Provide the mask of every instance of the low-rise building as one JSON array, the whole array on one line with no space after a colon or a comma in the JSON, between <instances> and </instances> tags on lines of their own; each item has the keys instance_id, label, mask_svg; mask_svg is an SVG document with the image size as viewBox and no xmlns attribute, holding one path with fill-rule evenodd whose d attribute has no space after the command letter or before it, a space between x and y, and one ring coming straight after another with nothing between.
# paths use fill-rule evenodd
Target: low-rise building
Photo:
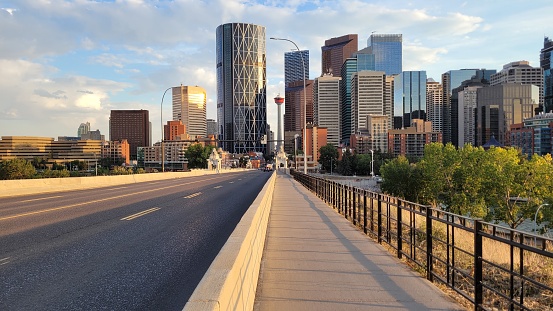
<instances>
[{"instance_id":1,"label":"low-rise building","mask_svg":"<svg viewBox=\"0 0 553 311\"><path fill-rule=\"evenodd\" d=\"M424 148L426 144L442 141L442 134L438 132L433 132L431 122L427 121L426 122L420 119L413 119L410 127L403 129L390 130L388 133L388 152L396 156L402 155L406 156L421 157L424 155Z\"/></svg>"}]
</instances>

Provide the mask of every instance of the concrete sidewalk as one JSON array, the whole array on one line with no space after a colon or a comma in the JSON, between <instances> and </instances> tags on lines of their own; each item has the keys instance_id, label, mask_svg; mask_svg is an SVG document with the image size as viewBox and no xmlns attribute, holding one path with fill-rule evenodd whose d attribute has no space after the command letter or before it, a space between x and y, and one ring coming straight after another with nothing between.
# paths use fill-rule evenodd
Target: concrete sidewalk
<instances>
[{"instance_id":1,"label":"concrete sidewalk","mask_svg":"<svg viewBox=\"0 0 553 311\"><path fill-rule=\"evenodd\" d=\"M278 172L274 193L261 269L256 296L254 310L448 310L465 310L429 282L390 254L381 246L370 239L317 197L286 174Z\"/></svg>"}]
</instances>

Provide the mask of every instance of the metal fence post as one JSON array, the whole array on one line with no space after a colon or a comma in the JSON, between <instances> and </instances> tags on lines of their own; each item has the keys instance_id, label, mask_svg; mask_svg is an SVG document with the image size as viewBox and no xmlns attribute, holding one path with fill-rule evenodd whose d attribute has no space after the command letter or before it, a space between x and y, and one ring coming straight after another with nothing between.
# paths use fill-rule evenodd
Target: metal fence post
<instances>
[{"instance_id":1,"label":"metal fence post","mask_svg":"<svg viewBox=\"0 0 553 311\"><path fill-rule=\"evenodd\" d=\"M400 260L402 257L402 212L401 203L402 201L398 199L397 202L397 256Z\"/></svg>"},{"instance_id":2,"label":"metal fence post","mask_svg":"<svg viewBox=\"0 0 553 311\"><path fill-rule=\"evenodd\" d=\"M382 244L382 205L383 195L378 194L377 213L377 227L378 243Z\"/></svg>"},{"instance_id":3,"label":"metal fence post","mask_svg":"<svg viewBox=\"0 0 553 311\"><path fill-rule=\"evenodd\" d=\"M363 230L366 235L367 233L367 191L365 190L363 190Z\"/></svg>"},{"instance_id":4,"label":"metal fence post","mask_svg":"<svg viewBox=\"0 0 553 311\"><path fill-rule=\"evenodd\" d=\"M432 234L432 214L433 210L428 206L427 205L426 212L426 250L427 264L426 262L427 270L427 279L432 282L433 282L433 257Z\"/></svg>"},{"instance_id":5,"label":"metal fence post","mask_svg":"<svg viewBox=\"0 0 553 311\"><path fill-rule=\"evenodd\" d=\"M353 198L352 205L352 223L355 225L357 225L357 215L356 211L357 205L357 189L354 187L352 187L352 200Z\"/></svg>"},{"instance_id":6,"label":"metal fence post","mask_svg":"<svg viewBox=\"0 0 553 311\"><path fill-rule=\"evenodd\" d=\"M481 233L482 228L482 224L481 220L475 220L474 225L474 283L475 287L474 292L475 310L480 310L480 307L483 302L483 287L482 283L483 275L482 270L483 266L482 257L482 237Z\"/></svg>"}]
</instances>

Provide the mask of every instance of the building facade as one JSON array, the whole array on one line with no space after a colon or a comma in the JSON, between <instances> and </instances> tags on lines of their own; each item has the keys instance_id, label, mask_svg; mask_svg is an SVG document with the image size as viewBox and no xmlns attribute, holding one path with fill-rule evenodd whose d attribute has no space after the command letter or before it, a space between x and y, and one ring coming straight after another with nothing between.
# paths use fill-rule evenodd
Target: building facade
<instances>
[{"instance_id":1,"label":"building facade","mask_svg":"<svg viewBox=\"0 0 553 311\"><path fill-rule=\"evenodd\" d=\"M173 121L181 121L184 126L185 126L186 134L193 138L198 137L206 137L207 133L206 116L206 91L202 87L194 86L182 86L172 88L172 103Z\"/></svg>"},{"instance_id":2,"label":"building facade","mask_svg":"<svg viewBox=\"0 0 553 311\"><path fill-rule=\"evenodd\" d=\"M443 116L443 92L442 85L431 78L427 79L426 89L427 113L427 120L432 122L432 132L443 132L443 124L442 120Z\"/></svg>"},{"instance_id":3,"label":"building facade","mask_svg":"<svg viewBox=\"0 0 553 311\"><path fill-rule=\"evenodd\" d=\"M508 137L507 133L511 125L524 122L522 120L534 117L534 111L538 107L539 97L539 87L530 84L526 85L510 83L507 83L488 87L480 88L477 91L477 111L476 146L483 146L493 135L498 142L504 145L509 145Z\"/></svg>"},{"instance_id":4,"label":"building facade","mask_svg":"<svg viewBox=\"0 0 553 311\"><path fill-rule=\"evenodd\" d=\"M551 61L553 52L553 40L549 39L548 37L544 37L544 46L540 53L540 66L543 72L543 99L544 107L543 112L553 112L553 69Z\"/></svg>"},{"instance_id":5,"label":"building facade","mask_svg":"<svg viewBox=\"0 0 553 311\"><path fill-rule=\"evenodd\" d=\"M207 130L207 136L211 136L210 135L217 137L218 135L218 128L217 121L213 119L208 119L206 120Z\"/></svg>"},{"instance_id":6,"label":"building facade","mask_svg":"<svg viewBox=\"0 0 553 311\"><path fill-rule=\"evenodd\" d=\"M90 131L90 123L88 122L84 123L81 123L78 129L78 135L76 135L80 138L82 138L82 136L88 134Z\"/></svg>"},{"instance_id":7,"label":"building facade","mask_svg":"<svg viewBox=\"0 0 553 311\"><path fill-rule=\"evenodd\" d=\"M358 51L358 34L349 34L346 35L325 40L325 45L321 47L322 55L322 75L331 74L335 76L339 76L342 66L346 59L352 57L352 55Z\"/></svg>"},{"instance_id":8,"label":"building facade","mask_svg":"<svg viewBox=\"0 0 553 311\"><path fill-rule=\"evenodd\" d=\"M508 64L504 65L501 71L491 75L490 85L496 85L505 83L509 83L532 84L538 86L540 94L539 106L543 106L543 71L541 67L531 67L528 61L516 61Z\"/></svg>"},{"instance_id":9,"label":"building facade","mask_svg":"<svg viewBox=\"0 0 553 311\"><path fill-rule=\"evenodd\" d=\"M217 87L217 120L219 127L219 139L224 150L235 153L261 152L266 154L266 145L261 145L261 137L267 134L266 66L266 48L265 27L253 24L239 23L227 23L219 26L216 30L216 65Z\"/></svg>"},{"instance_id":10,"label":"building facade","mask_svg":"<svg viewBox=\"0 0 553 311\"><path fill-rule=\"evenodd\" d=\"M372 33L368 39L367 43L370 53L374 55L375 71L384 71L386 75L396 75L402 73L402 34L376 34Z\"/></svg>"},{"instance_id":11,"label":"building facade","mask_svg":"<svg viewBox=\"0 0 553 311\"><path fill-rule=\"evenodd\" d=\"M351 121L352 133L356 133L363 129L367 129L366 117L369 115L384 115L385 110L384 105L385 81L386 76L382 71L364 71L366 70L354 73L351 80Z\"/></svg>"},{"instance_id":12,"label":"building facade","mask_svg":"<svg viewBox=\"0 0 553 311\"><path fill-rule=\"evenodd\" d=\"M476 119L477 97L477 90L484 86L468 86L457 93L458 102L457 109L457 125L453 128L458 131L454 131L452 142L454 146L461 147L468 143L474 146L476 145Z\"/></svg>"},{"instance_id":13,"label":"building facade","mask_svg":"<svg viewBox=\"0 0 553 311\"><path fill-rule=\"evenodd\" d=\"M129 144L131 160L136 159L138 147L151 146L150 137L150 131L149 112L146 110L111 110L109 123L110 133L110 141L118 141L127 140Z\"/></svg>"},{"instance_id":14,"label":"building facade","mask_svg":"<svg viewBox=\"0 0 553 311\"><path fill-rule=\"evenodd\" d=\"M340 84L341 78L328 75L324 75L314 80L313 95L314 125L327 128L327 142L335 146L339 146L340 142Z\"/></svg>"},{"instance_id":15,"label":"building facade","mask_svg":"<svg viewBox=\"0 0 553 311\"><path fill-rule=\"evenodd\" d=\"M386 152L388 143L387 141L388 137L387 135L390 128L389 125L389 116L383 115L368 115L366 118L367 129L366 129L370 138L371 145L371 149L375 150L379 150L382 152Z\"/></svg>"},{"instance_id":16,"label":"building facade","mask_svg":"<svg viewBox=\"0 0 553 311\"><path fill-rule=\"evenodd\" d=\"M432 132L432 127L431 122L415 119L412 126L402 129L394 129L388 131L388 152L392 154L396 157L400 155L416 157L421 158L424 154L424 149L425 145L435 142L439 142L442 140L441 133L437 132Z\"/></svg>"},{"instance_id":17,"label":"building facade","mask_svg":"<svg viewBox=\"0 0 553 311\"><path fill-rule=\"evenodd\" d=\"M102 142L101 147L101 158L109 158L113 163L117 163L121 158L126 165L130 165L130 147L126 139L121 141L106 141Z\"/></svg>"},{"instance_id":18,"label":"building facade","mask_svg":"<svg viewBox=\"0 0 553 311\"><path fill-rule=\"evenodd\" d=\"M164 125L164 141L171 141L179 139L184 135L186 134L186 126L179 120L175 121L167 121L167 124ZM186 139L190 139L189 135Z\"/></svg>"},{"instance_id":19,"label":"building facade","mask_svg":"<svg viewBox=\"0 0 553 311\"><path fill-rule=\"evenodd\" d=\"M427 81L426 71L405 71L398 75L394 79L394 95L393 118L393 128L396 129L406 128L410 126L413 119L419 119L426 120L426 79Z\"/></svg>"},{"instance_id":20,"label":"building facade","mask_svg":"<svg viewBox=\"0 0 553 311\"><path fill-rule=\"evenodd\" d=\"M529 156L536 154L540 155L553 154L553 113L541 113L533 117L524 120L524 122L512 125L509 132L510 140L510 145L520 148L523 153Z\"/></svg>"},{"instance_id":21,"label":"building facade","mask_svg":"<svg viewBox=\"0 0 553 311\"><path fill-rule=\"evenodd\" d=\"M284 55L284 64L285 84L286 88L291 82L307 80L309 79L309 50L303 50L299 51L286 52Z\"/></svg>"},{"instance_id":22,"label":"building facade","mask_svg":"<svg viewBox=\"0 0 553 311\"><path fill-rule=\"evenodd\" d=\"M320 156L319 152L320 148L327 145L327 129L323 127L314 126L306 127L306 144L307 150L306 152L307 156L312 156L313 162L314 160L317 164Z\"/></svg>"}]
</instances>

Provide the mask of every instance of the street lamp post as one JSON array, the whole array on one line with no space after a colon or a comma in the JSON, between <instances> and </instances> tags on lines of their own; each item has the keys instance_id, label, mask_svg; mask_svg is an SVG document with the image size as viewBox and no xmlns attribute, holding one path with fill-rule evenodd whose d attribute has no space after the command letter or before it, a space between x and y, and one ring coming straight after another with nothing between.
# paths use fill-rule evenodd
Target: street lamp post
<instances>
[{"instance_id":1,"label":"street lamp post","mask_svg":"<svg viewBox=\"0 0 553 311\"><path fill-rule=\"evenodd\" d=\"M537 217L538 213L542 207L551 205L547 203L544 203L539 206L535 214L534 223L534 233L537 234ZM535 236L535 241L534 245L537 245L537 239Z\"/></svg>"},{"instance_id":2,"label":"street lamp post","mask_svg":"<svg viewBox=\"0 0 553 311\"><path fill-rule=\"evenodd\" d=\"M302 79L303 81L304 103L303 127L303 135L302 139L303 143L304 161L304 174L307 174L307 166L306 143L306 115L307 111L306 96L305 70L305 64L303 56L297 44L293 41L289 39L283 38L278 38L272 37L269 39L274 40L278 40L287 41L293 44L296 48L300 55L302 61L303 75Z\"/></svg>"},{"instance_id":3,"label":"street lamp post","mask_svg":"<svg viewBox=\"0 0 553 311\"><path fill-rule=\"evenodd\" d=\"M371 151L371 176L374 177L374 152L371 148L370 153Z\"/></svg>"},{"instance_id":4,"label":"street lamp post","mask_svg":"<svg viewBox=\"0 0 553 311\"><path fill-rule=\"evenodd\" d=\"M295 134L294 137L294 155L295 169L297 172L297 139L299 136L299 134Z\"/></svg>"},{"instance_id":5,"label":"street lamp post","mask_svg":"<svg viewBox=\"0 0 553 311\"><path fill-rule=\"evenodd\" d=\"M164 92L161 101L160 115L161 131L161 143L160 141L161 149L161 164L162 172L164 172L164 142L164 135L163 116L163 109L162 111L163 104L163 100L165 95L168 90L172 89L172 87L168 87Z\"/></svg>"}]
</instances>

